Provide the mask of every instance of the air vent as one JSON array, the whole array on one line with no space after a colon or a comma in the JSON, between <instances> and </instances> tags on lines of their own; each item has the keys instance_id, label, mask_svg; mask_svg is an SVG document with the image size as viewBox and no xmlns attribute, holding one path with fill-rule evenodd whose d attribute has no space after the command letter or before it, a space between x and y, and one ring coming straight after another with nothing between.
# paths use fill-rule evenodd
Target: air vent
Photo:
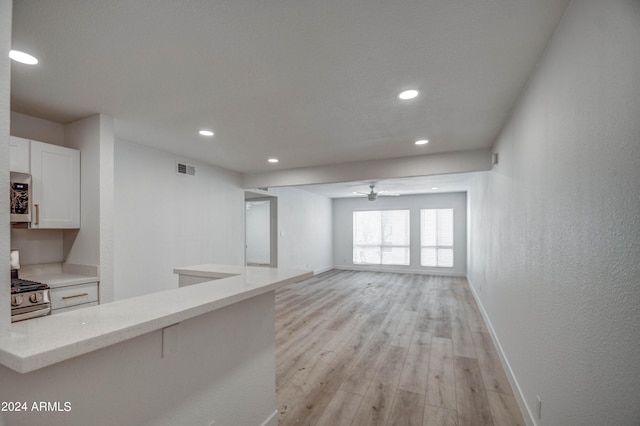
<instances>
[{"instance_id":1,"label":"air vent","mask_svg":"<svg viewBox=\"0 0 640 426\"><path fill-rule=\"evenodd\" d=\"M177 174L193 176L195 176L195 166L186 164L184 163L177 162Z\"/></svg>"}]
</instances>

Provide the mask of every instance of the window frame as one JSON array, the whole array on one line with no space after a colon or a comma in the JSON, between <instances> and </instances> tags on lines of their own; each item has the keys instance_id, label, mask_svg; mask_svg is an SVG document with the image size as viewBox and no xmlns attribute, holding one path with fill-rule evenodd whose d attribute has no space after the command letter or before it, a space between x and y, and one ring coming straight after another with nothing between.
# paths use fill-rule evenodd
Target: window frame
<instances>
[{"instance_id":1,"label":"window frame","mask_svg":"<svg viewBox=\"0 0 640 426\"><path fill-rule=\"evenodd\" d=\"M352 210L352 263L355 265L369 265L392 266L411 266L411 209L396 209L364 210ZM404 212L406 217L406 223L407 243L403 245L384 243L384 223L381 216L385 212ZM356 243L356 215L362 213L377 213L381 214L380 215L379 244L362 244ZM356 262L356 250L358 247L371 248L379 248L379 263L365 262ZM394 248L402 248L406 249L406 263L384 263L384 253L385 247L388 251Z\"/></svg>"},{"instance_id":2,"label":"window frame","mask_svg":"<svg viewBox=\"0 0 640 426\"><path fill-rule=\"evenodd\" d=\"M439 268L454 268L455 264L455 210L452 206L451 208L420 208L420 267ZM451 245L438 244L438 211L442 211L447 210L451 211ZM424 232L423 227L424 223L423 212L430 211L436 211L436 221L435 225L436 233L436 245L425 245L423 241L423 236ZM423 261L423 249L436 249L435 261L436 259L436 265L425 265ZM441 250L451 250L451 265L440 265L439 260L438 251Z\"/></svg>"}]
</instances>

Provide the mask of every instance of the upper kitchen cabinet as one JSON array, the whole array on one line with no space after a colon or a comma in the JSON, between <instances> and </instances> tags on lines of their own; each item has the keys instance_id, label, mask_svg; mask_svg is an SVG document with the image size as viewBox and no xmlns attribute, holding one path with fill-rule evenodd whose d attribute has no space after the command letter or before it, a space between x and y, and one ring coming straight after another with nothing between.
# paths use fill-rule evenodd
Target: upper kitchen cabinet
<instances>
[{"instance_id":1,"label":"upper kitchen cabinet","mask_svg":"<svg viewBox=\"0 0 640 426\"><path fill-rule=\"evenodd\" d=\"M9 155L10 171L30 174L30 141L26 139L11 136L9 143Z\"/></svg>"},{"instance_id":2,"label":"upper kitchen cabinet","mask_svg":"<svg viewBox=\"0 0 640 426\"><path fill-rule=\"evenodd\" d=\"M71 229L80 228L80 151L68 148L36 141L30 141L30 172L32 176L32 220L30 227L34 229Z\"/></svg>"}]
</instances>

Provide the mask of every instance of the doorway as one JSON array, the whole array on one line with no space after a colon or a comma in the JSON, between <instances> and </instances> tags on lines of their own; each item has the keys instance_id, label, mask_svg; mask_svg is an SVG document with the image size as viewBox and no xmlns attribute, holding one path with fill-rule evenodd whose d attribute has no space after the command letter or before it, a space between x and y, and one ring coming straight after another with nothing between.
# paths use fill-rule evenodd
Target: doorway
<instances>
[{"instance_id":1,"label":"doorway","mask_svg":"<svg viewBox=\"0 0 640 426\"><path fill-rule=\"evenodd\" d=\"M247 266L277 267L277 198L272 196L267 196L257 193L245 192L245 262Z\"/></svg>"}]
</instances>

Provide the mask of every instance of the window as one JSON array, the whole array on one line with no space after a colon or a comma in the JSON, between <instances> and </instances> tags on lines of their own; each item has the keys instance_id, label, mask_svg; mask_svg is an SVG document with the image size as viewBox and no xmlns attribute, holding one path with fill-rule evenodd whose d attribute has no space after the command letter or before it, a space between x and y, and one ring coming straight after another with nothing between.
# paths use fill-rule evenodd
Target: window
<instances>
[{"instance_id":1,"label":"window","mask_svg":"<svg viewBox=\"0 0 640 426\"><path fill-rule=\"evenodd\" d=\"M453 267L453 209L423 209L421 212L421 266L436 267Z\"/></svg>"},{"instance_id":2,"label":"window","mask_svg":"<svg viewBox=\"0 0 640 426\"><path fill-rule=\"evenodd\" d=\"M409 210L390 210L386 211L353 211L353 264L361 264L404 265L409 265Z\"/></svg>"}]
</instances>

